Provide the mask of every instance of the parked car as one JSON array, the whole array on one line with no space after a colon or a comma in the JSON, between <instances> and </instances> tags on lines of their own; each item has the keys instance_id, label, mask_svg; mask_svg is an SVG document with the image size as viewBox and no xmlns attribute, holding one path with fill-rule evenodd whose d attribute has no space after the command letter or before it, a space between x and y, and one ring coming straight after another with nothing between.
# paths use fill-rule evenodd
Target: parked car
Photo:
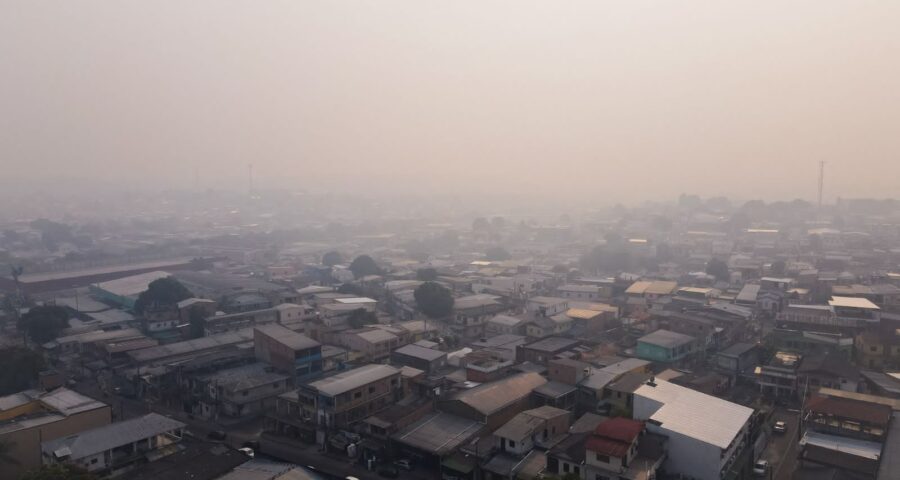
<instances>
[{"instance_id":1,"label":"parked car","mask_svg":"<svg viewBox=\"0 0 900 480\"><path fill-rule=\"evenodd\" d=\"M377 469L377 474L380 476L386 478L396 478L400 475L398 469L392 466L383 466Z\"/></svg>"},{"instance_id":2,"label":"parked car","mask_svg":"<svg viewBox=\"0 0 900 480\"><path fill-rule=\"evenodd\" d=\"M242 445L242 447L247 448L254 449L252 450L256 451L260 450L260 442L256 440L251 440L249 441L245 441Z\"/></svg>"},{"instance_id":3,"label":"parked car","mask_svg":"<svg viewBox=\"0 0 900 480\"><path fill-rule=\"evenodd\" d=\"M399 468L407 471L411 471L413 469L413 465L410 459L400 459L393 462L393 465Z\"/></svg>"},{"instance_id":4,"label":"parked car","mask_svg":"<svg viewBox=\"0 0 900 480\"><path fill-rule=\"evenodd\" d=\"M773 432L778 433L786 433L787 429L786 422L782 421L776 421L773 426Z\"/></svg>"},{"instance_id":5,"label":"parked car","mask_svg":"<svg viewBox=\"0 0 900 480\"><path fill-rule=\"evenodd\" d=\"M253 449L245 447L239 449L237 449L248 457L252 459L255 457L255 453Z\"/></svg>"},{"instance_id":6,"label":"parked car","mask_svg":"<svg viewBox=\"0 0 900 480\"><path fill-rule=\"evenodd\" d=\"M753 470L753 474L756 476L766 476L769 470L770 466L767 460L762 459L757 461L754 465Z\"/></svg>"},{"instance_id":7,"label":"parked car","mask_svg":"<svg viewBox=\"0 0 900 480\"><path fill-rule=\"evenodd\" d=\"M227 437L227 433L223 431L219 430L214 430L216 431L211 431L207 434L207 438L213 440L224 441Z\"/></svg>"}]
</instances>

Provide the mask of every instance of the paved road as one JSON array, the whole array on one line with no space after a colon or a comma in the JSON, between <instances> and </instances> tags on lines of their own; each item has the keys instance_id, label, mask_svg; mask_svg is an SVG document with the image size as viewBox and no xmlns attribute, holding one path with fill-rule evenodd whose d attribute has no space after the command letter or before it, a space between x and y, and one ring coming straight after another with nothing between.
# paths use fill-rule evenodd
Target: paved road
<instances>
[{"instance_id":1,"label":"paved road","mask_svg":"<svg viewBox=\"0 0 900 480\"><path fill-rule=\"evenodd\" d=\"M790 480L797 463L797 443L798 413L789 411L778 407L772 417L772 422L779 421L785 421L787 426L787 432L783 434L773 433L766 448L761 457L769 461L772 468L772 480Z\"/></svg>"}]
</instances>

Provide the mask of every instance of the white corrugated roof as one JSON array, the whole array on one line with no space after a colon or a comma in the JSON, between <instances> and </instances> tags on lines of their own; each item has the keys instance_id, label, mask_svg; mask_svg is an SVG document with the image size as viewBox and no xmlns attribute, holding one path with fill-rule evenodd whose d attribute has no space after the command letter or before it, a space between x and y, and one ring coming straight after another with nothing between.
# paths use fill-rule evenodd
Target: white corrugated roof
<instances>
[{"instance_id":1,"label":"white corrugated roof","mask_svg":"<svg viewBox=\"0 0 900 480\"><path fill-rule=\"evenodd\" d=\"M663 404L648 418L660 424L662 428L726 449L754 413L752 409L656 378L655 386L642 385L633 394ZM649 420L646 418L637 418L641 420Z\"/></svg>"}]
</instances>

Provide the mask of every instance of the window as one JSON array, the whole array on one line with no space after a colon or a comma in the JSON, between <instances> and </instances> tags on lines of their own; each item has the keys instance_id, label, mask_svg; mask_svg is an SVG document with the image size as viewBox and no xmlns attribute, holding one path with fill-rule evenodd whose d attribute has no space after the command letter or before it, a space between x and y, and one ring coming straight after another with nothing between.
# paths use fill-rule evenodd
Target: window
<instances>
[{"instance_id":1,"label":"window","mask_svg":"<svg viewBox=\"0 0 900 480\"><path fill-rule=\"evenodd\" d=\"M515 441L509 440L507 440L510 448L515 448Z\"/></svg>"},{"instance_id":2,"label":"window","mask_svg":"<svg viewBox=\"0 0 900 480\"><path fill-rule=\"evenodd\" d=\"M876 352L877 350L877 346L871 346L870 349L871 352Z\"/></svg>"},{"instance_id":3,"label":"window","mask_svg":"<svg viewBox=\"0 0 900 480\"><path fill-rule=\"evenodd\" d=\"M358 399L361 398L361 394L363 393L358 391L353 394L354 399Z\"/></svg>"},{"instance_id":4,"label":"window","mask_svg":"<svg viewBox=\"0 0 900 480\"><path fill-rule=\"evenodd\" d=\"M565 473L569 473L570 469L569 470L569 465L568 463L564 463L563 466L563 472Z\"/></svg>"},{"instance_id":5,"label":"window","mask_svg":"<svg viewBox=\"0 0 900 480\"><path fill-rule=\"evenodd\" d=\"M368 389L368 393L371 394L375 392L375 387L371 386Z\"/></svg>"},{"instance_id":6,"label":"window","mask_svg":"<svg viewBox=\"0 0 900 480\"><path fill-rule=\"evenodd\" d=\"M98 463L98 459L97 458L93 458L90 463L93 464L94 464Z\"/></svg>"},{"instance_id":7,"label":"window","mask_svg":"<svg viewBox=\"0 0 900 480\"><path fill-rule=\"evenodd\" d=\"M609 456L598 454L600 453L595 453L596 457L596 460L603 463L608 463L611 461L610 460Z\"/></svg>"}]
</instances>

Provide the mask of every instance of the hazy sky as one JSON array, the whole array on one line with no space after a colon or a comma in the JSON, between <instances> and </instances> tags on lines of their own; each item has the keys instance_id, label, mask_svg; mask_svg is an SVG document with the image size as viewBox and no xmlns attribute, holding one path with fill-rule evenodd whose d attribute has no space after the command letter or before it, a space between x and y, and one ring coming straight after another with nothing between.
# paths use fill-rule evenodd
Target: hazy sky
<instances>
[{"instance_id":1,"label":"hazy sky","mask_svg":"<svg viewBox=\"0 0 900 480\"><path fill-rule=\"evenodd\" d=\"M598 1L258 1L0 0L0 182L62 177L79 181L190 187L198 169L201 187L244 187L249 162L259 185L341 191L358 189L462 192L532 192L616 201L669 198L683 192L751 198L815 198L818 160L828 161L826 196L900 196L900 1L876 1Z\"/></svg>"}]
</instances>

